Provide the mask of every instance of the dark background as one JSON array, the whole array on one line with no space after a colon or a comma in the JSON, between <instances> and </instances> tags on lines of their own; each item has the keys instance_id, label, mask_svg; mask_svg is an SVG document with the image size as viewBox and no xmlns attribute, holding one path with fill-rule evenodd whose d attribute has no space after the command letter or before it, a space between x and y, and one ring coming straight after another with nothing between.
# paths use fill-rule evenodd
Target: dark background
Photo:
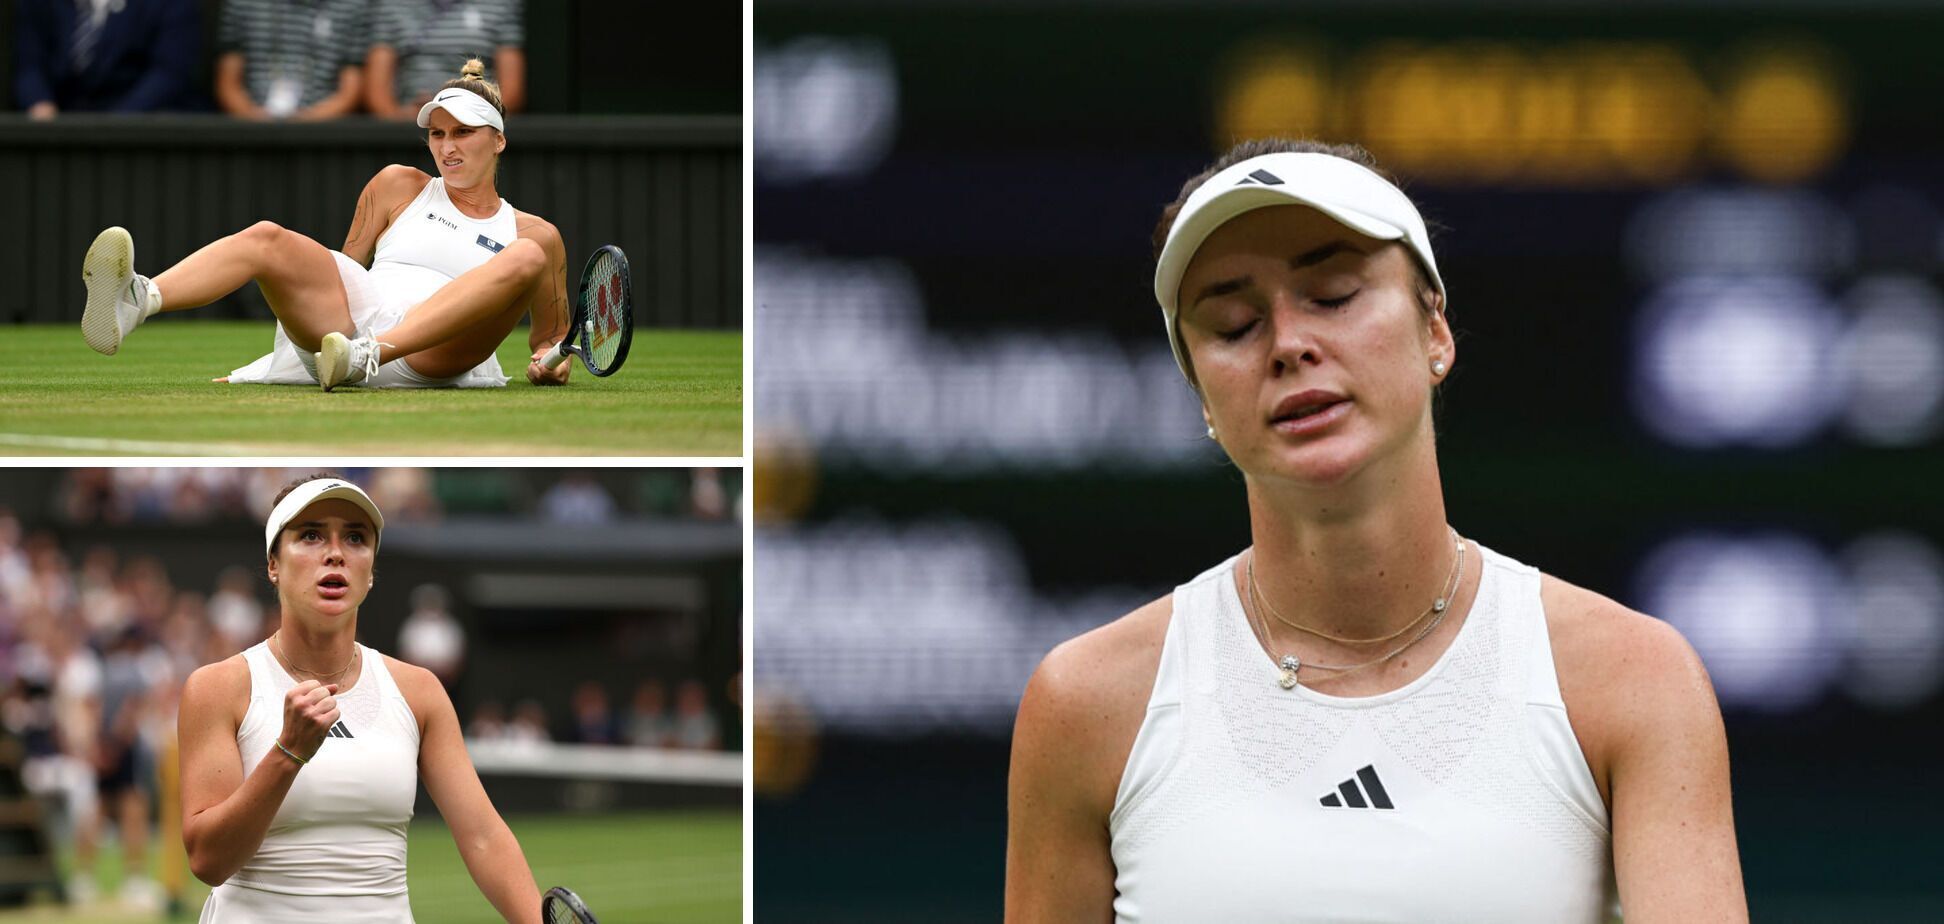
<instances>
[{"instance_id":1,"label":"dark background","mask_svg":"<svg viewBox=\"0 0 1944 924\"><path fill-rule=\"evenodd\" d=\"M1166 356L1151 290L1150 232L1162 204L1229 143L1222 108L1249 48L1289 48L1330 87L1314 118L1281 126L1286 133L1368 143L1430 219L1459 337L1459 363L1439 402L1440 461L1452 524L1494 549L1639 608L1656 598L1649 556L1677 536L1790 537L1834 561L1860 537L1893 531L1935 551L1944 536L1937 416L1896 440L1868 440L1834 417L1799 438L1690 444L1664 436L1638 399L1646 307L1683 275L1645 260L1631 237L1651 205L1688 193L1799 197L1833 209L1839 246L1748 270L1717 245L1774 230L1758 223L1676 244L1707 277L1799 280L1853 318L1852 287L1887 274L1936 290L1944 141L1931 41L1944 31L1944 12L1909 4L1660 4L1621 15L1592 5L1055 3L1039 4L761 2L755 14L757 503L756 905L761 919L807 921L995 920L1002 906L1009 709L1005 703L931 713L893 700L872 711L838 696L842 683L895 682L913 661L942 689L971 673L1003 678L1012 699L1050 643L1170 590L1248 543L1240 474L1207 452L1095 452L1076 461L1017 451L1008 433L952 432L949 452L927 457L870 434L849 398L908 389L910 382L844 354L800 357L777 331L813 331L867 305L828 294L867 268L895 265L908 279L933 351L910 375L951 379L951 362L1025 341ZM1876 664L1829 633L1774 642L1802 664L1803 696L1725 695L1739 841L1756 921L1939 920L1944 911L1933 833L1944 820L1934 767L1944 703L1932 679L1897 703L1856 695L1850 681ZM1444 56L1460 80L1508 50L1535 71L1586 78L1594 101L1602 78L1584 59L1617 43L1666 55L1634 77L1700 87L1711 102L1691 112L1635 109L1636 156L1489 157L1476 139L1420 144L1353 113L1360 68ZM789 84L783 63L818 42L871 50L894 80L896 125L883 152L822 172L787 168L790 113L765 111L764 89ZM983 575L904 597L876 589L924 560L846 553L858 535L914 538L935 524L970 524L1008 554L1032 606L991 623L1016 628L1024 641L992 641L990 660L951 656L974 642L950 633L950 616L990 617ZM1805 67L1835 117L1797 123L1754 90L1748 62L1776 53ZM1775 374L1778 387L1850 387L1792 353L1750 357L1733 342L1703 364ZM1797 605L1838 626L1869 587L1860 579ZM1911 651L1933 652L1944 600L1913 593ZM1422 118L1465 127L1466 103L1454 88ZM847 621L869 617L892 629L861 651ZM940 385L932 409L990 396ZM1191 414L1172 438L1193 444L1201 425ZM1809 342L1816 364L1841 351L1834 342ZM1935 328L1911 327L1909 340L1936 348ZM1038 391L1007 389L1025 415ZM1721 679L1720 649L1696 643ZM1567 132L1552 151L1586 141Z\"/></svg>"}]
</instances>

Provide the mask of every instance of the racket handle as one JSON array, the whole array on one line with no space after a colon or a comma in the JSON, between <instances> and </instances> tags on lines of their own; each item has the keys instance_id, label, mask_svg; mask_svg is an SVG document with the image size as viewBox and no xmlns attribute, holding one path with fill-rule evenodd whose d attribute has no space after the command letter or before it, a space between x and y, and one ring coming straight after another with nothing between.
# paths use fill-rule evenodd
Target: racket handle
<instances>
[{"instance_id":1,"label":"racket handle","mask_svg":"<svg viewBox=\"0 0 1944 924\"><path fill-rule=\"evenodd\" d=\"M542 363L546 369L553 370L566 360L570 349L567 340L563 339L552 348L542 359Z\"/></svg>"}]
</instances>

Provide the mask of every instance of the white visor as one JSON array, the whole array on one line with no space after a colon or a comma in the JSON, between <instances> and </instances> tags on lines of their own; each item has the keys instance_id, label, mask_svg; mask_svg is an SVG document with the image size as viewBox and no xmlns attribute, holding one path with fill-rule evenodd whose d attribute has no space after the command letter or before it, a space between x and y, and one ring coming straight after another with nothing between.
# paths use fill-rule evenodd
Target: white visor
<instances>
[{"instance_id":1,"label":"white visor","mask_svg":"<svg viewBox=\"0 0 1944 924\"><path fill-rule=\"evenodd\" d=\"M431 113L436 109L444 109L456 118L462 124L473 126L489 125L504 133L504 122L499 112L483 97L469 90L455 87L441 90L419 110L417 125L421 128L428 128Z\"/></svg>"},{"instance_id":2,"label":"white visor","mask_svg":"<svg viewBox=\"0 0 1944 924\"><path fill-rule=\"evenodd\" d=\"M1277 205L1298 204L1313 207L1361 234L1380 240L1401 240L1411 248L1441 296L1445 293L1422 217L1403 192L1376 173L1352 161L1324 153L1271 153L1245 160L1210 177L1187 198L1168 234L1156 270L1153 290L1163 312L1170 346L1185 377L1189 369L1177 331L1179 289L1185 270L1203 242L1222 224L1253 209Z\"/></svg>"},{"instance_id":3,"label":"white visor","mask_svg":"<svg viewBox=\"0 0 1944 924\"><path fill-rule=\"evenodd\" d=\"M280 532L307 507L321 500L342 499L356 504L370 516L372 529L371 544L375 553L384 525L382 515L373 501L363 490L349 482L328 477L303 483L294 489L275 506L265 523L265 548L268 555Z\"/></svg>"}]
</instances>

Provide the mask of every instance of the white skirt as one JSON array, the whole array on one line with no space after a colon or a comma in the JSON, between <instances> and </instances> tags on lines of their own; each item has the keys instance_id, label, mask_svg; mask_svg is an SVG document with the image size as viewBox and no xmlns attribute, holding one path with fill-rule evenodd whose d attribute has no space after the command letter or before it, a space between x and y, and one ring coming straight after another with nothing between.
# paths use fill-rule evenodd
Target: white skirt
<instances>
[{"instance_id":1,"label":"white skirt","mask_svg":"<svg viewBox=\"0 0 1944 924\"><path fill-rule=\"evenodd\" d=\"M366 268L341 252L333 251L357 338L393 328L416 306L388 301L369 281ZM281 323L277 324L272 352L229 374L230 383L316 385L315 355L299 350L289 339ZM375 376L357 385L377 388L440 387L476 388L505 386L508 379L494 356L488 356L476 367L460 375L439 380L423 376L409 366L405 358L382 364Z\"/></svg>"},{"instance_id":2,"label":"white skirt","mask_svg":"<svg viewBox=\"0 0 1944 924\"><path fill-rule=\"evenodd\" d=\"M264 891L227 883L213 889L202 909L200 924L414 924L407 892L393 895L298 895Z\"/></svg>"}]
</instances>

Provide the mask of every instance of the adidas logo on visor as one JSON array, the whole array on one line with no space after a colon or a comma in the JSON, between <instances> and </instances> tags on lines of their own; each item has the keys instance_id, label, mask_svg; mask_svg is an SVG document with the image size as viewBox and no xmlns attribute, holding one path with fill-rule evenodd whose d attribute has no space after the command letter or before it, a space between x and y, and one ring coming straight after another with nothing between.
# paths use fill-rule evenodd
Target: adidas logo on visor
<instances>
[{"instance_id":1,"label":"adidas logo on visor","mask_svg":"<svg viewBox=\"0 0 1944 924\"><path fill-rule=\"evenodd\" d=\"M1318 800L1323 807L1360 809L1371 808L1391 811L1394 807L1373 766L1368 765L1356 771L1355 777L1339 783L1335 792L1328 793Z\"/></svg>"}]
</instances>

